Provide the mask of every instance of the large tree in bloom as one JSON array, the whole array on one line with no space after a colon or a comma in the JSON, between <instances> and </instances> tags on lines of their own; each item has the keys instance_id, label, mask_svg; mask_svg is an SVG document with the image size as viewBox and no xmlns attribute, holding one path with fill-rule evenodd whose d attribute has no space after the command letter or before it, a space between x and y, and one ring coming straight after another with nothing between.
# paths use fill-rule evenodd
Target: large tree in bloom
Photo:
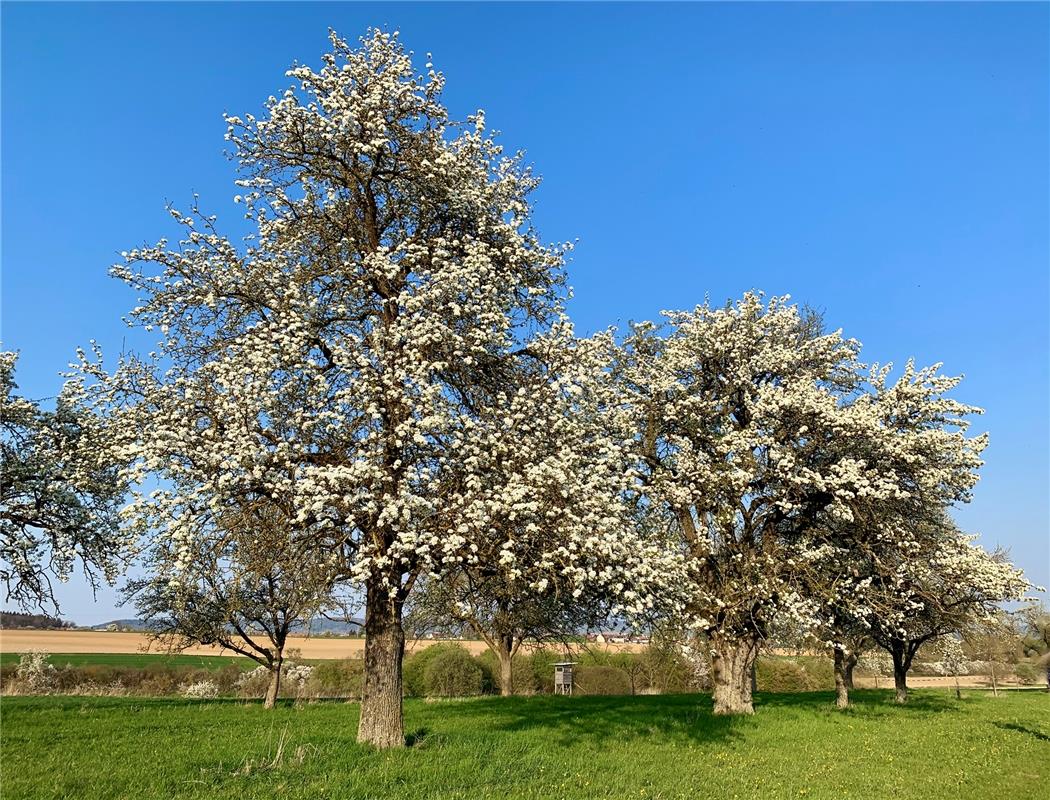
<instances>
[{"instance_id":1,"label":"large tree in bloom","mask_svg":"<svg viewBox=\"0 0 1050 800\"><path fill-rule=\"evenodd\" d=\"M80 404L73 385L60 394L53 412L17 394L14 373L18 355L14 352L0 352L0 449L2 465L0 472L0 580L6 589L4 599L26 607L57 607L52 580L65 581L79 563L93 589L102 580L112 583L130 550L129 541L119 533L119 512L125 489L115 465L109 461L101 421Z\"/></svg>"},{"instance_id":2,"label":"large tree in bloom","mask_svg":"<svg viewBox=\"0 0 1050 800\"><path fill-rule=\"evenodd\" d=\"M365 676L358 739L380 746L403 745L401 665L404 648L402 608L417 578L472 556L472 538L521 499L498 495L485 477L493 438L519 431L482 420L485 405L511 359L530 352L530 340L559 316L563 297L563 248L543 245L530 224L529 195L538 183L519 155L504 156L477 113L465 124L453 123L440 99L444 78L432 69L420 77L395 35L372 30L356 50L335 35L319 69L299 65L288 71L295 84L267 103L265 115L228 118L229 134L242 175L240 199L257 231L242 247L219 234L213 216L172 212L186 232L176 247L165 242L130 252L115 272L143 296L129 322L164 334L153 359L125 358L112 376L85 360L114 421L114 440L141 476L160 475L160 489L138 497L128 513L145 526L158 526L190 560L199 531L192 518L202 501L217 509L264 497L281 509L296 535L324 542L341 555L343 579L365 587ZM563 474L568 484L587 476Z\"/></svg>"},{"instance_id":3,"label":"large tree in bloom","mask_svg":"<svg viewBox=\"0 0 1050 800\"><path fill-rule=\"evenodd\" d=\"M859 362L859 344L837 332L824 333L819 319L778 297L767 302L751 292L732 305L668 313L666 335L652 324L637 325L627 339L617 371L634 417L640 449L640 475L645 505L667 524L689 574L678 598L687 620L710 641L716 713L750 713L752 709L749 674L759 646L776 615L792 615L814 625L822 603L810 592L834 543L826 531L852 523L868 506L914 495L964 495L973 484L983 439L964 437L961 416L971 409L943 398L955 381L909 367L894 386L886 385L886 370L867 371ZM906 405L930 424L911 427L896 422Z\"/></svg>"}]
</instances>

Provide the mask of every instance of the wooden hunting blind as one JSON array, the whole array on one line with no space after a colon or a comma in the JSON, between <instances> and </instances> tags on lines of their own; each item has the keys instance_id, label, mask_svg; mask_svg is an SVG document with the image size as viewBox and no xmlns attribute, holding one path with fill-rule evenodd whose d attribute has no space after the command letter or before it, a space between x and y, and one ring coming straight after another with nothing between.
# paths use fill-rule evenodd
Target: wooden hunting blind
<instances>
[{"instance_id":1,"label":"wooden hunting blind","mask_svg":"<svg viewBox=\"0 0 1050 800\"><path fill-rule=\"evenodd\" d=\"M578 662L561 662L553 664L555 668L554 685L554 690L555 694L562 694L571 695L573 686L573 666Z\"/></svg>"}]
</instances>

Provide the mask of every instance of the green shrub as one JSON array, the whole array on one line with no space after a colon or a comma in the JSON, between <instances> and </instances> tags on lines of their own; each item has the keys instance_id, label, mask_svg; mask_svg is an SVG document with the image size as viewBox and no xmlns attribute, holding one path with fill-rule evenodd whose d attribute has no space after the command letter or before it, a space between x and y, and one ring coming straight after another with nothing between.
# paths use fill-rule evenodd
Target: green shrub
<instances>
[{"instance_id":1,"label":"green shrub","mask_svg":"<svg viewBox=\"0 0 1050 800\"><path fill-rule=\"evenodd\" d=\"M1030 662L1020 662L1014 668L1014 673L1018 681L1025 685L1032 685L1042 680L1046 671L1041 670L1034 664Z\"/></svg>"},{"instance_id":2,"label":"green shrub","mask_svg":"<svg viewBox=\"0 0 1050 800\"><path fill-rule=\"evenodd\" d=\"M451 649L462 650L462 646L456 643L438 643L413 653L405 659L403 666L403 691L406 696L421 697L426 696L425 671L430 662L440 654Z\"/></svg>"},{"instance_id":3,"label":"green shrub","mask_svg":"<svg viewBox=\"0 0 1050 800\"><path fill-rule=\"evenodd\" d=\"M515 673L515 687L516 693L554 693L554 664L566 660L563 653L547 649L537 649L524 655L522 668Z\"/></svg>"},{"instance_id":4,"label":"green shrub","mask_svg":"<svg viewBox=\"0 0 1050 800\"><path fill-rule=\"evenodd\" d=\"M594 695L628 695L632 693L630 677L626 671L618 667L599 665L577 665L574 671L574 691L581 694Z\"/></svg>"},{"instance_id":5,"label":"green shrub","mask_svg":"<svg viewBox=\"0 0 1050 800\"><path fill-rule=\"evenodd\" d=\"M491 650L487 649L485 651L474 657L475 663L481 671L482 679L482 694L498 693L500 688L498 659L495 654Z\"/></svg>"},{"instance_id":6,"label":"green shrub","mask_svg":"<svg viewBox=\"0 0 1050 800\"><path fill-rule=\"evenodd\" d=\"M760 657L757 663L757 686L760 691L777 692L800 692L826 690L834 687L833 666L829 659L813 658L790 659L777 657Z\"/></svg>"},{"instance_id":7,"label":"green shrub","mask_svg":"<svg viewBox=\"0 0 1050 800\"><path fill-rule=\"evenodd\" d=\"M304 694L309 697L332 698L359 698L362 692L364 676L364 662L360 659L347 659L338 661L325 661L315 665L306 686Z\"/></svg>"},{"instance_id":8,"label":"green shrub","mask_svg":"<svg viewBox=\"0 0 1050 800\"><path fill-rule=\"evenodd\" d=\"M512 660L512 672L514 695L530 695L544 691L544 672L549 660L551 676L549 680L551 692L553 688L553 663L546 654L536 658L533 653L519 650ZM477 665L482 669L483 693L499 693L502 688L499 660L496 654L491 650L487 650L475 658Z\"/></svg>"},{"instance_id":9,"label":"green shrub","mask_svg":"<svg viewBox=\"0 0 1050 800\"><path fill-rule=\"evenodd\" d=\"M471 655L463 648L457 646L443 650L433 657L426 666L424 676L426 697L456 697L475 696L482 693L482 670Z\"/></svg>"},{"instance_id":10,"label":"green shrub","mask_svg":"<svg viewBox=\"0 0 1050 800\"><path fill-rule=\"evenodd\" d=\"M683 654L674 647L655 644L649 646L640 654L636 656L642 676L639 683L638 691L646 691L656 693L683 693L706 689L694 685L694 671L692 666Z\"/></svg>"}]
</instances>

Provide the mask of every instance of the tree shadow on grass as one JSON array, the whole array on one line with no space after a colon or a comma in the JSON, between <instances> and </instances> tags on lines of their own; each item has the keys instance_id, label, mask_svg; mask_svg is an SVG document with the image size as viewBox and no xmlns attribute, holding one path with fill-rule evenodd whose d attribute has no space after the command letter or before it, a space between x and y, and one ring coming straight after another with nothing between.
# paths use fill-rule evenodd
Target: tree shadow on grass
<instances>
[{"instance_id":1,"label":"tree shadow on grass","mask_svg":"<svg viewBox=\"0 0 1050 800\"><path fill-rule=\"evenodd\" d=\"M491 729L510 733L532 731L542 731L560 744L584 742L600 743L658 736L664 741L701 742L719 741L744 735L741 729L750 725L750 717L722 717L713 715L710 698L704 695L665 695L661 696L538 696L527 698L500 698L484 704L488 713L495 712L491 721Z\"/></svg>"},{"instance_id":2,"label":"tree shadow on grass","mask_svg":"<svg viewBox=\"0 0 1050 800\"><path fill-rule=\"evenodd\" d=\"M1034 730L1025 726L1015 723L1008 723L996 722L994 724L997 728L1014 731L1029 735L1041 741L1050 742L1050 736L1040 731Z\"/></svg>"},{"instance_id":3,"label":"tree shadow on grass","mask_svg":"<svg viewBox=\"0 0 1050 800\"><path fill-rule=\"evenodd\" d=\"M901 705L895 704L892 690L854 690L850 692L850 708L855 712L891 712L928 714L932 712L957 712L961 704L965 704L967 700L958 700L944 692L929 693L925 692L910 693L907 703ZM755 701L756 708L769 707L806 708L816 711L834 710L835 696L834 692L804 692L800 693L757 693Z\"/></svg>"},{"instance_id":4,"label":"tree shadow on grass","mask_svg":"<svg viewBox=\"0 0 1050 800\"><path fill-rule=\"evenodd\" d=\"M862 690L851 693L852 708L846 712L835 710L833 692L777 693L758 693L755 698L756 716L715 716L709 696L700 694L651 696L545 696L505 698L478 701L474 706L482 714L489 729L506 732L543 731L557 743L620 741L658 736L665 741L700 743L746 738L750 729L761 725L763 709L795 710L807 716L848 713L877 717L896 715L928 715L932 713L958 713L967 700L959 701L945 693L914 693L905 705L895 705L891 691Z\"/></svg>"}]
</instances>

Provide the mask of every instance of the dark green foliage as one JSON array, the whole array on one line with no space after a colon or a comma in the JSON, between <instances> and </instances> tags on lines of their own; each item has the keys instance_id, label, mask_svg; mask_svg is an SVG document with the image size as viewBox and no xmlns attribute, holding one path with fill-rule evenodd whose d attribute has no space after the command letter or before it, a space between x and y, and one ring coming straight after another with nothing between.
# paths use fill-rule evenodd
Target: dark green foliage
<instances>
[{"instance_id":1,"label":"dark green foliage","mask_svg":"<svg viewBox=\"0 0 1050 800\"><path fill-rule=\"evenodd\" d=\"M633 693L630 678L626 671L618 667L597 665L580 665L575 668L574 681L574 693L590 695L625 695Z\"/></svg>"},{"instance_id":2,"label":"dark green foliage","mask_svg":"<svg viewBox=\"0 0 1050 800\"><path fill-rule=\"evenodd\" d=\"M481 671L482 681L482 694L497 694L500 690L498 659L492 651L487 649L480 654L474 657L475 662Z\"/></svg>"},{"instance_id":3,"label":"dark green foliage","mask_svg":"<svg viewBox=\"0 0 1050 800\"><path fill-rule=\"evenodd\" d=\"M307 684L305 693L307 697L328 698L360 698L364 675L364 662L360 659L346 659L337 661L326 661L315 664L313 671Z\"/></svg>"},{"instance_id":4,"label":"dark green foliage","mask_svg":"<svg viewBox=\"0 0 1050 800\"><path fill-rule=\"evenodd\" d=\"M815 657L805 657L789 658L773 656L759 658L756 666L758 690L765 692L804 692L828 690L834 686L833 664L830 659Z\"/></svg>"},{"instance_id":5,"label":"dark green foliage","mask_svg":"<svg viewBox=\"0 0 1050 800\"><path fill-rule=\"evenodd\" d=\"M4 611L0 613L0 628L8 628L13 629L17 628L42 629L48 630L70 628L75 627L72 622L65 621L57 617L45 614L37 614Z\"/></svg>"},{"instance_id":6,"label":"dark green foliage","mask_svg":"<svg viewBox=\"0 0 1050 800\"><path fill-rule=\"evenodd\" d=\"M451 649L462 649L460 645L453 643L438 643L412 653L405 658L403 665L403 690L405 695L411 697L426 697L425 671L429 663L441 653Z\"/></svg>"},{"instance_id":7,"label":"dark green foliage","mask_svg":"<svg viewBox=\"0 0 1050 800\"><path fill-rule=\"evenodd\" d=\"M482 669L465 649L460 647L449 647L436 654L427 664L424 671L424 684L427 697L462 697L479 695L482 691Z\"/></svg>"}]
</instances>

